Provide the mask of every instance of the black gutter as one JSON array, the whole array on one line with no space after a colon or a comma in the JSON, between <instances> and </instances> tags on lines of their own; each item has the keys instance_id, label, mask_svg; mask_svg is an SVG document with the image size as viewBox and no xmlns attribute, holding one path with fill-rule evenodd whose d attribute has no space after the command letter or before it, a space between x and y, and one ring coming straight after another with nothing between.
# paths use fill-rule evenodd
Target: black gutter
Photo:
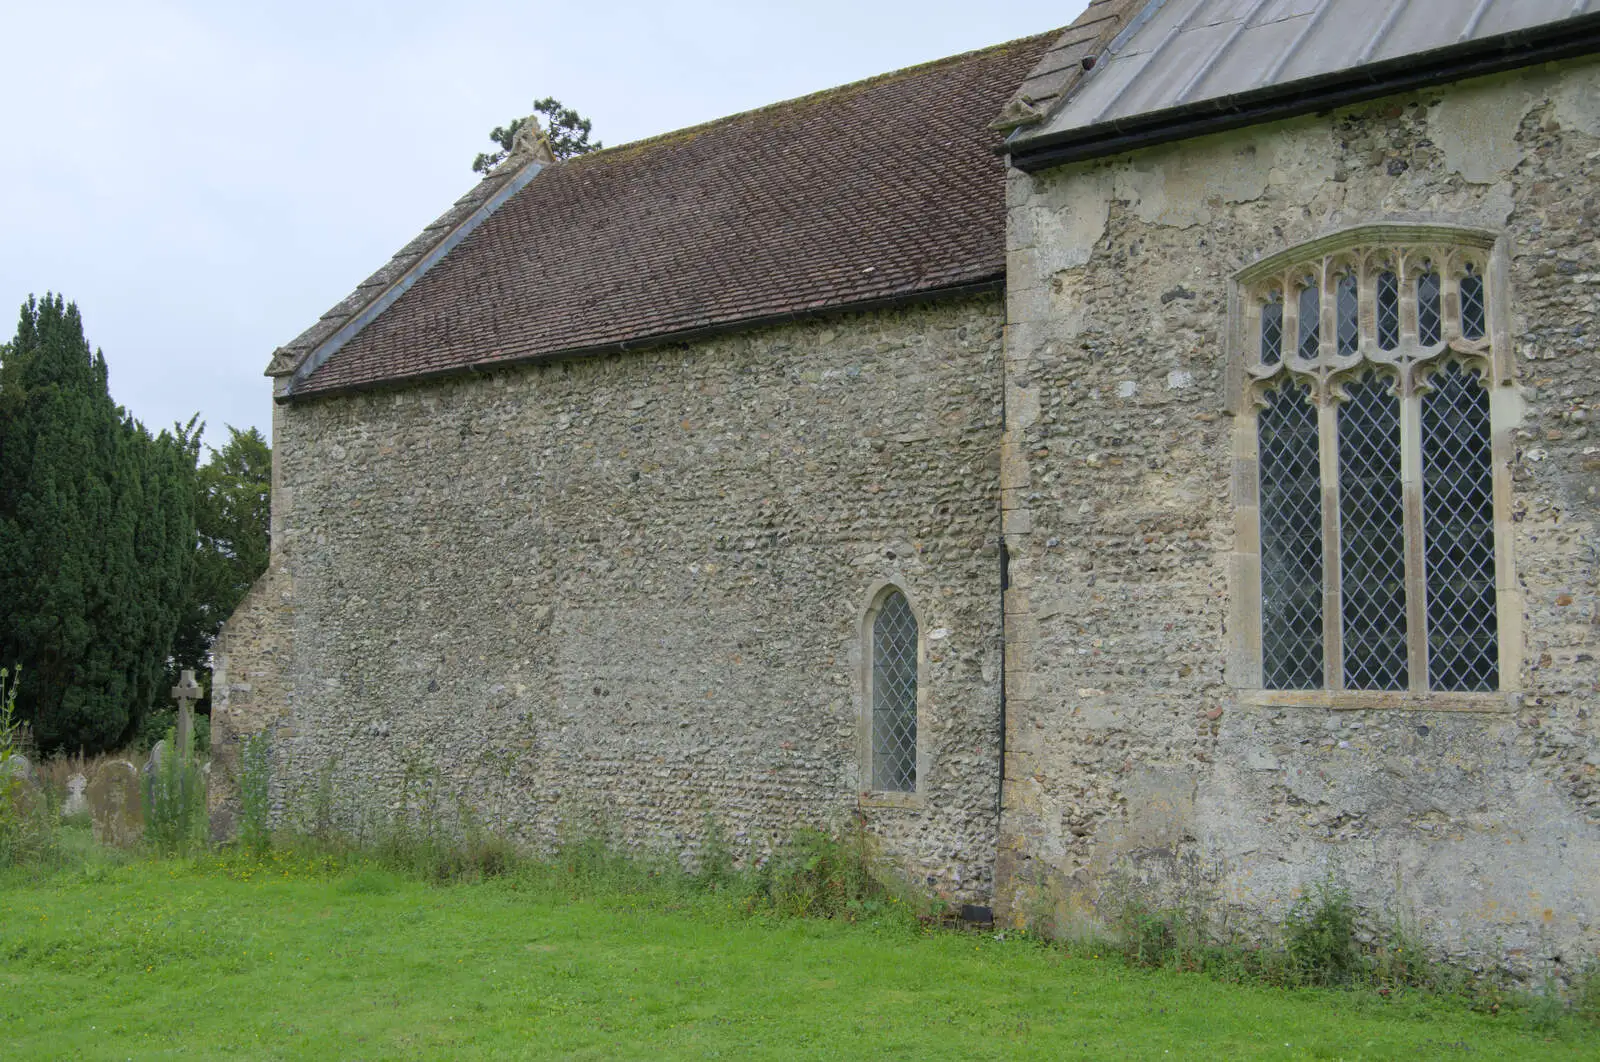
<instances>
[{"instance_id":1,"label":"black gutter","mask_svg":"<svg viewBox=\"0 0 1600 1062\"><path fill-rule=\"evenodd\" d=\"M1002 146L1000 153L1010 155L1010 164L1026 172L1119 154L1141 148L1319 112L1438 85L1600 52L1600 14L1590 14L1358 67L1073 130L1068 130Z\"/></svg>"},{"instance_id":2,"label":"black gutter","mask_svg":"<svg viewBox=\"0 0 1600 1062\"><path fill-rule=\"evenodd\" d=\"M512 366L552 362L680 344L733 333L822 318L910 306L949 299L1002 292L1006 286L1003 273L975 281L864 300L758 317L745 318L673 332L656 334L621 341L544 353L491 359L413 374L383 377L357 383L299 391L295 388L274 397L277 403L401 387L444 378L476 373L484 374Z\"/></svg>"}]
</instances>

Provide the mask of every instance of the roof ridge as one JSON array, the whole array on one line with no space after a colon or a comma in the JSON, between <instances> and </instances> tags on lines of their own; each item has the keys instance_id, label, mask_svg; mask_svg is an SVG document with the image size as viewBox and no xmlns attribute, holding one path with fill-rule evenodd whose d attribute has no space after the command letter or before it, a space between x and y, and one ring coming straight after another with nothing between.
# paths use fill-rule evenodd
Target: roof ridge
<instances>
[{"instance_id":1,"label":"roof ridge","mask_svg":"<svg viewBox=\"0 0 1600 1062\"><path fill-rule=\"evenodd\" d=\"M273 361L280 400L391 381L692 333L738 321L757 322L935 292L951 293L1004 276L1004 169L987 119L1059 32L1050 31L934 59L569 159L510 190L494 174Z\"/></svg>"},{"instance_id":2,"label":"roof ridge","mask_svg":"<svg viewBox=\"0 0 1600 1062\"><path fill-rule=\"evenodd\" d=\"M941 66L958 64L976 57L1034 44L1041 40L1058 37L1062 31L1058 28L906 66L858 80L817 90L795 97L791 97L624 143L613 145L564 160L564 163L583 164L600 161L606 157L654 146L677 138L690 136L720 125L811 102L834 98L843 93L869 89L894 80L923 74Z\"/></svg>"}]
</instances>

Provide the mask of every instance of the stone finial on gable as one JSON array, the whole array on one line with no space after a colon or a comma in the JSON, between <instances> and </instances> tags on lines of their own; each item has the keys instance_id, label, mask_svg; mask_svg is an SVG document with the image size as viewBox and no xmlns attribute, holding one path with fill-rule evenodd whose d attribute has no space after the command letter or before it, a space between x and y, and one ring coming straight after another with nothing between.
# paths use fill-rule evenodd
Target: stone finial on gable
<instances>
[{"instance_id":1,"label":"stone finial on gable","mask_svg":"<svg viewBox=\"0 0 1600 1062\"><path fill-rule=\"evenodd\" d=\"M1004 132L1023 126L1038 123L1046 117L1046 112L1035 105L1035 101L1019 94L1009 101L999 117L988 125L990 129Z\"/></svg>"},{"instance_id":2,"label":"stone finial on gable","mask_svg":"<svg viewBox=\"0 0 1600 1062\"><path fill-rule=\"evenodd\" d=\"M519 167L529 162L537 162L547 166L555 161L548 137L544 132L536 115L530 115L521 120L514 135L511 150L506 160L501 163L501 167Z\"/></svg>"}]
</instances>

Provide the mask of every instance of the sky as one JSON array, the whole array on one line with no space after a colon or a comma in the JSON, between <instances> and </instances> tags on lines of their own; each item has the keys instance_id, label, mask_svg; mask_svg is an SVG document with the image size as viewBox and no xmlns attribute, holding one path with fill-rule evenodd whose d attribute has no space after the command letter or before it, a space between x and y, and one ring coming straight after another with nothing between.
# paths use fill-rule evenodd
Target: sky
<instances>
[{"instance_id":1,"label":"sky","mask_svg":"<svg viewBox=\"0 0 1600 1062\"><path fill-rule=\"evenodd\" d=\"M226 441L223 426L270 428L270 382L261 374L273 350L310 325L474 184L471 162L493 127L528 112L534 99L552 95L594 121L594 138L615 145L936 58L1064 26L1081 12L1087 0L954 2L618 3L375 2L185 3L0 0L0 101L0 340L13 334L16 308L31 294L60 293L80 306L89 340L106 354L113 397L154 430L200 413L211 445Z\"/></svg>"}]
</instances>

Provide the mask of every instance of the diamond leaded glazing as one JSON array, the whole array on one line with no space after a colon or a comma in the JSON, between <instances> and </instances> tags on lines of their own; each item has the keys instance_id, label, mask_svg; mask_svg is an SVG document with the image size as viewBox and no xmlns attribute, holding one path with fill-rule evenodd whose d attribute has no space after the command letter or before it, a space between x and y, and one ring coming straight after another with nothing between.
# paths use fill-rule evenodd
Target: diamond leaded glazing
<instances>
[{"instance_id":1,"label":"diamond leaded glazing","mask_svg":"<svg viewBox=\"0 0 1600 1062\"><path fill-rule=\"evenodd\" d=\"M918 640L917 621L903 593L893 589L884 597L872 626L872 784L876 790L910 792L916 790L917 728Z\"/></svg>"},{"instance_id":2,"label":"diamond leaded glazing","mask_svg":"<svg viewBox=\"0 0 1600 1062\"><path fill-rule=\"evenodd\" d=\"M1507 353L1488 337L1491 247L1479 233L1422 237L1397 229L1393 242L1375 228L1348 242L1329 239L1310 260L1284 253L1239 276L1261 327L1244 345L1245 400L1255 406L1262 685L1269 689L1484 692L1500 688L1493 496L1497 472L1490 455L1490 383L1505 379ZM1323 643L1337 621L1337 650Z\"/></svg>"},{"instance_id":3,"label":"diamond leaded glazing","mask_svg":"<svg viewBox=\"0 0 1600 1062\"><path fill-rule=\"evenodd\" d=\"M1488 395L1477 372L1452 362L1430 379L1432 390L1423 397L1421 409L1424 525L1430 689L1486 692L1498 688L1498 631L1496 607L1493 514L1493 488Z\"/></svg>"},{"instance_id":4,"label":"diamond leaded glazing","mask_svg":"<svg viewBox=\"0 0 1600 1062\"><path fill-rule=\"evenodd\" d=\"M1404 521L1400 458L1400 403L1391 379L1369 370L1346 388L1348 398L1338 407L1339 497L1343 662L1345 689L1400 690L1408 686Z\"/></svg>"},{"instance_id":5,"label":"diamond leaded glazing","mask_svg":"<svg viewBox=\"0 0 1600 1062\"><path fill-rule=\"evenodd\" d=\"M1318 356L1320 345L1320 291L1315 285L1308 285L1300 290L1298 302L1299 323L1298 328L1299 337L1298 352L1301 359L1312 360Z\"/></svg>"},{"instance_id":6,"label":"diamond leaded glazing","mask_svg":"<svg viewBox=\"0 0 1600 1062\"><path fill-rule=\"evenodd\" d=\"M1315 689L1323 687L1323 554L1321 493L1318 454L1318 417L1307 387L1285 382L1265 393L1266 406L1257 416L1262 589L1261 630L1264 687L1270 689Z\"/></svg>"},{"instance_id":7,"label":"diamond leaded glazing","mask_svg":"<svg viewBox=\"0 0 1600 1062\"><path fill-rule=\"evenodd\" d=\"M1393 350L1399 345L1400 331L1399 285L1398 277L1391 271L1384 271L1377 277L1376 294L1376 324L1378 344L1382 350Z\"/></svg>"},{"instance_id":8,"label":"diamond leaded glazing","mask_svg":"<svg viewBox=\"0 0 1600 1062\"><path fill-rule=\"evenodd\" d=\"M1336 291L1336 332L1338 349L1341 356L1348 356L1356 353L1359 345L1359 312L1358 281L1354 275L1347 273L1339 278Z\"/></svg>"},{"instance_id":9,"label":"diamond leaded glazing","mask_svg":"<svg viewBox=\"0 0 1600 1062\"><path fill-rule=\"evenodd\" d=\"M1461 330L1463 337L1472 340L1481 339L1486 333L1486 308L1482 278L1469 266L1460 281L1461 313Z\"/></svg>"},{"instance_id":10,"label":"diamond leaded glazing","mask_svg":"<svg viewBox=\"0 0 1600 1062\"><path fill-rule=\"evenodd\" d=\"M1280 363L1282 352L1283 326L1284 310L1280 295L1263 304L1261 311L1261 332L1260 355L1263 364L1274 365Z\"/></svg>"},{"instance_id":11,"label":"diamond leaded glazing","mask_svg":"<svg viewBox=\"0 0 1600 1062\"><path fill-rule=\"evenodd\" d=\"M1417 283L1417 311L1419 340L1425 347L1439 343L1442 337L1441 288L1439 274L1429 271L1419 277Z\"/></svg>"}]
</instances>

